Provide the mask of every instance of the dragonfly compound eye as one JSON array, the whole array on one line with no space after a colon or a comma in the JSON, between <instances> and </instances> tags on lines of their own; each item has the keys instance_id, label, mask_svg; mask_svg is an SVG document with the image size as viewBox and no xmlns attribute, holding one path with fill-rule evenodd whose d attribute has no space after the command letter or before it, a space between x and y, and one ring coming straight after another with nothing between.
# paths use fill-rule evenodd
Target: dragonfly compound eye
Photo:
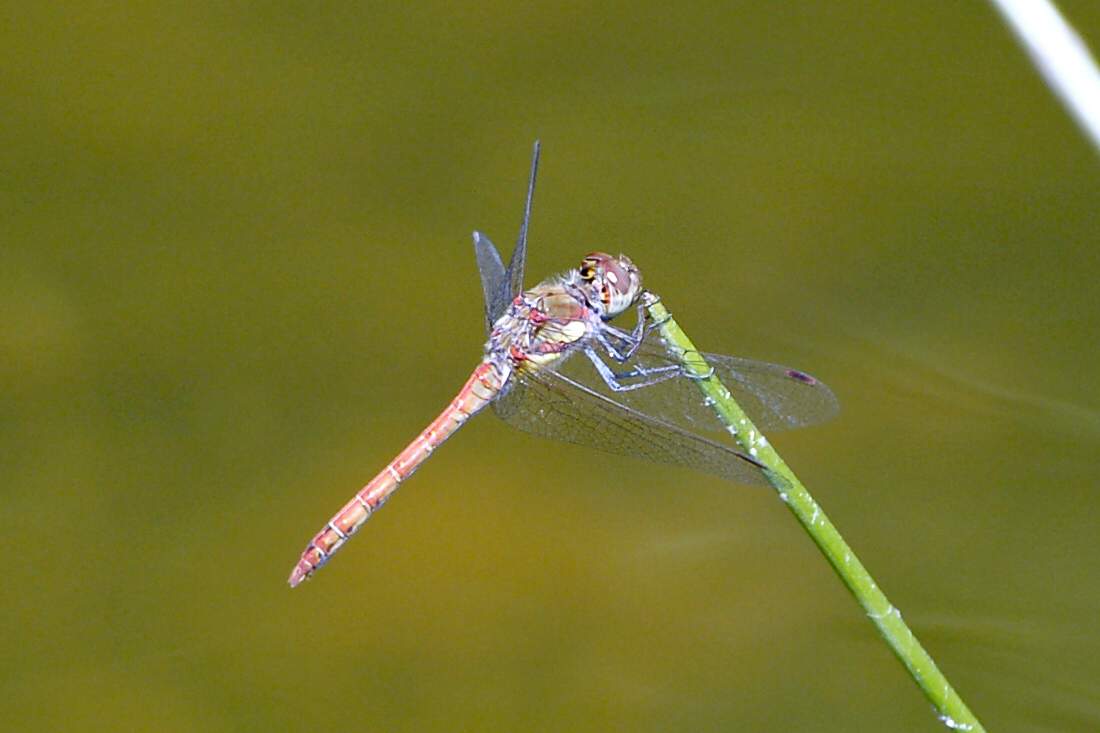
<instances>
[{"instance_id":1,"label":"dragonfly compound eye","mask_svg":"<svg viewBox=\"0 0 1100 733\"><path fill-rule=\"evenodd\" d=\"M600 252L595 252L588 255L583 259L579 272L581 280L588 286L593 304L599 306L602 318L609 319L621 313L633 303L641 292L641 275L630 259L623 255L616 257Z\"/></svg>"}]
</instances>

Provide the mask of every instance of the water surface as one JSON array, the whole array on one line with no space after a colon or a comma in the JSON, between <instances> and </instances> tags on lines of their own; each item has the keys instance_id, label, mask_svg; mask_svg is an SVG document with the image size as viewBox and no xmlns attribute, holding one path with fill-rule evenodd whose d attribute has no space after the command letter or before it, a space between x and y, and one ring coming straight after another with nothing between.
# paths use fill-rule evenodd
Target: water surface
<instances>
[{"instance_id":1,"label":"water surface","mask_svg":"<svg viewBox=\"0 0 1100 733\"><path fill-rule=\"evenodd\" d=\"M1100 161L1052 99L993 12L980 4L875 6L850 2L769 6L540 6L416 4L375 11L347 3L300 10L199 5L25 9L1 36L5 110L0 160L0 475L4 476L1 706L12 730L295 731L330 725L377 730L937 730L936 716L782 504L770 492L522 436L484 414L447 445L315 580L292 593L283 582L301 547L329 516L444 406L480 357L481 296L469 236L476 226L504 245L516 233L531 140L545 145L528 268L534 277L571 266L591 248L628 252L701 348L793 364L826 380L842 399L842 416L822 428L771 436L989 730L1079 731L1100 729L1096 477L1100 439L1099 326ZM1065 3L1067 13L1095 45L1100 19L1094 3Z\"/></svg>"}]
</instances>

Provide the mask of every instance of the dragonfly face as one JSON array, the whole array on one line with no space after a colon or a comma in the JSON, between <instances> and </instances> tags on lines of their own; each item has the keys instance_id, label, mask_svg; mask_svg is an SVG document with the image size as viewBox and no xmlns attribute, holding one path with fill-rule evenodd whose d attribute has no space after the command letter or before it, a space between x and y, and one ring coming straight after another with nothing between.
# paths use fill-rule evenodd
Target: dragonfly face
<instances>
[{"instance_id":1,"label":"dragonfly face","mask_svg":"<svg viewBox=\"0 0 1100 733\"><path fill-rule=\"evenodd\" d=\"M610 320L623 312L635 302L642 292L642 280L640 272L630 259L624 255L614 256L600 252L594 252L585 256L579 269L580 285L590 305L595 308L603 320Z\"/></svg>"}]
</instances>

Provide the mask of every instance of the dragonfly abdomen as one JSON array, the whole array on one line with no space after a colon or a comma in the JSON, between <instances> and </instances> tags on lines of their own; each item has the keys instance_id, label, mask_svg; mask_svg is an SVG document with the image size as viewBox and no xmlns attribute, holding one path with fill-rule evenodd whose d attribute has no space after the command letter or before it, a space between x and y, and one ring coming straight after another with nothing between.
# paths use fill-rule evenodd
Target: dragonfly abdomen
<instances>
[{"instance_id":1,"label":"dragonfly abdomen","mask_svg":"<svg viewBox=\"0 0 1100 733\"><path fill-rule=\"evenodd\" d=\"M473 415L482 409L499 394L508 377L508 371L497 362L486 360L477 367L451 404L390 463L359 491L327 524L309 543L288 579L290 586L295 587L324 564L362 525L430 455Z\"/></svg>"}]
</instances>

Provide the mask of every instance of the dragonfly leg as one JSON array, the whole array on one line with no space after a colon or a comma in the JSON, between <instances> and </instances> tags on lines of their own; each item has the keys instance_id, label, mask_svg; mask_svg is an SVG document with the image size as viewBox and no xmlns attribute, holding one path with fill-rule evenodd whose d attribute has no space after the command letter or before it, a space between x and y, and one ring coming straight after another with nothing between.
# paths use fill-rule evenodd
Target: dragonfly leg
<instances>
[{"instance_id":1,"label":"dragonfly leg","mask_svg":"<svg viewBox=\"0 0 1100 733\"><path fill-rule=\"evenodd\" d=\"M649 386L681 375L683 370L677 365L670 365L648 368L637 364L627 372L615 373L593 348L589 347L584 350L586 355L593 364L600 376L610 389L615 392L625 392ZM627 384L625 380L637 380Z\"/></svg>"},{"instance_id":2,"label":"dragonfly leg","mask_svg":"<svg viewBox=\"0 0 1100 733\"><path fill-rule=\"evenodd\" d=\"M636 324L630 335L630 344L628 358L639 348L644 338L647 327L647 311L645 306L641 301L637 305L637 313Z\"/></svg>"},{"instance_id":3,"label":"dragonfly leg","mask_svg":"<svg viewBox=\"0 0 1100 733\"><path fill-rule=\"evenodd\" d=\"M658 320L650 318L648 309L655 304L661 302L661 297L650 291L645 291L639 299L638 306L640 319L643 315L648 322L645 327L645 334L659 328L671 319L671 314L666 311L666 315L662 319Z\"/></svg>"},{"instance_id":4,"label":"dragonfly leg","mask_svg":"<svg viewBox=\"0 0 1100 733\"><path fill-rule=\"evenodd\" d=\"M595 337L608 355L620 363L625 362L634 356L641 344L644 334L641 330L642 323L631 333L626 332L603 323L601 328L596 332Z\"/></svg>"},{"instance_id":5,"label":"dragonfly leg","mask_svg":"<svg viewBox=\"0 0 1100 733\"><path fill-rule=\"evenodd\" d=\"M649 329L647 322L647 312L644 304L640 301L637 306L636 326L629 332L606 323L601 323L596 338L611 357L620 362L624 362L630 359L640 347L645 336ZM618 340L619 344L612 344L610 337Z\"/></svg>"},{"instance_id":6,"label":"dragonfly leg","mask_svg":"<svg viewBox=\"0 0 1100 733\"><path fill-rule=\"evenodd\" d=\"M641 342L632 342L631 335L606 325L595 333L595 337L605 352L612 358L621 363L627 361L637 349ZM612 339L617 340L619 344L613 343Z\"/></svg>"}]
</instances>

